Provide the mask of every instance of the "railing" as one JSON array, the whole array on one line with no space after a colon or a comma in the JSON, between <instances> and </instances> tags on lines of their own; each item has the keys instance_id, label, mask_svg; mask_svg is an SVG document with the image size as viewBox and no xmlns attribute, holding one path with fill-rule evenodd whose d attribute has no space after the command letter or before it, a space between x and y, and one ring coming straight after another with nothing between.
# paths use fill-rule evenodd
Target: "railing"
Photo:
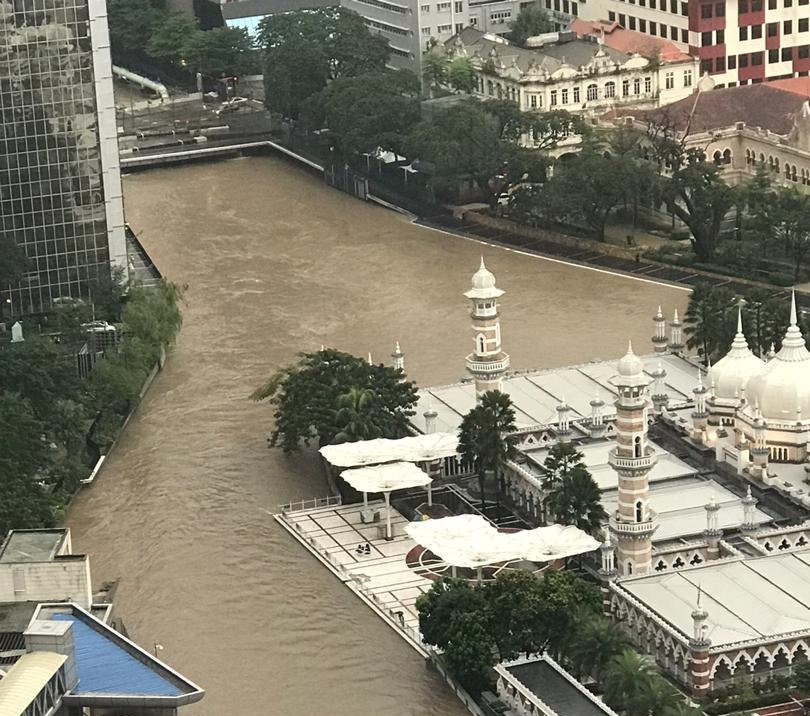
<instances>
[{"instance_id":1,"label":"railing","mask_svg":"<svg viewBox=\"0 0 810 716\"><path fill-rule=\"evenodd\" d=\"M622 457L617 455L612 449L609 455L609 464L616 469L641 469L650 468L657 462L657 455L653 454L637 457Z\"/></svg>"},{"instance_id":2,"label":"railing","mask_svg":"<svg viewBox=\"0 0 810 716\"><path fill-rule=\"evenodd\" d=\"M505 370L509 367L509 360L495 360L491 361L483 360L475 360L467 357L466 362L466 366L472 373Z\"/></svg>"},{"instance_id":3,"label":"railing","mask_svg":"<svg viewBox=\"0 0 810 716\"><path fill-rule=\"evenodd\" d=\"M282 515L292 512L296 512L311 509L324 507L339 506L342 504L342 498L339 496L330 496L297 501L279 505L278 510Z\"/></svg>"},{"instance_id":4,"label":"railing","mask_svg":"<svg viewBox=\"0 0 810 716\"><path fill-rule=\"evenodd\" d=\"M610 524L616 531L624 533L642 533L654 530L656 526L655 521L656 513L652 510L648 510L649 518L643 522L625 522L618 520L614 517L610 517Z\"/></svg>"}]
</instances>

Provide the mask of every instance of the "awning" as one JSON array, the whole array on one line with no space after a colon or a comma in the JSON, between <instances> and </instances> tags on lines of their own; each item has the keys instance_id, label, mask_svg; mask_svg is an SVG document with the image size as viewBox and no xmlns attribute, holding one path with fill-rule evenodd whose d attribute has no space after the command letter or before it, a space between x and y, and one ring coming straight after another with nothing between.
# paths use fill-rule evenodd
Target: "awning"
<instances>
[{"instance_id":1,"label":"awning","mask_svg":"<svg viewBox=\"0 0 810 716\"><path fill-rule=\"evenodd\" d=\"M344 443L322 447L319 452L334 467L356 467L381 464L397 461L412 462L426 462L456 455L458 451L458 435L454 433L433 433L397 439L377 439Z\"/></svg>"},{"instance_id":2,"label":"awning","mask_svg":"<svg viewBox=\"0 0 810 716\"><path fill-rule=\"evenodd\" d=\"M341 473L341 477L356 490L366 493L389 492L396 490L428 485L431 481L431 477L413 463L405 462L396 462L372 467L363 467L345 470Z\"/></svg>"},{"instance_id":3,"label":"awning","mask_svg":"<svg viewBox=\"0 0 810 716\"><path fill-rule=\"evenodd\" d=\"M508 533L499 531L483 517L468 514L409 523L405 530L416 542L430 551L451 566L473 568L505 561L526 560L537 562L545 562L589 552L598 548L600 543L582 530L572 526L554 525Z\"/></svg>"}]
</instances>

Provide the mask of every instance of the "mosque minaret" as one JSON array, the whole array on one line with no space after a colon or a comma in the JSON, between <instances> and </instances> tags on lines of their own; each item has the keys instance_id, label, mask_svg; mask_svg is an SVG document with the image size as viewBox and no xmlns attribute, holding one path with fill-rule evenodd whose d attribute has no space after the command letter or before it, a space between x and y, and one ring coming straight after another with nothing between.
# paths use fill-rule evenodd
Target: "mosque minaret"
<instances>
[{"instance_id":1,"label":"mosque minaret","mask_svg":"<svg viewBox=\"0 0 810 716\"><path fill-rule=\"evenodd\" d=\"M472 288L464 294L472 303L471 315L474 345L474 350L466 357L466 367L475 380L476 397L480 398L485 392L495 390L502 391L502 380L510 365L509 355L502 351L498 300L505 292L495 286L495 276L486 268L482 257L479 270L472 276Z\"/></svg>"},{"instance_id":2,"label":"mosque minaret","mask_svg":"<svg viewBox=\"0 0 810 716\"><path fill-rule=\"evenodd\" d=\"M617 391L616 408L616 445L609 453L609 463L618 475L618 508L610 519L610 530L617 548L617 568L620 576L644 574L651 572L652 550L652 536L658 526L658 518L650 503L648 475L658 459L655 452L648 443L647 428L647 388L651 381L645 372L643 363L629 344L627 353L618 363L618 374L610 381Z\"/></svg>"}]
</instances>

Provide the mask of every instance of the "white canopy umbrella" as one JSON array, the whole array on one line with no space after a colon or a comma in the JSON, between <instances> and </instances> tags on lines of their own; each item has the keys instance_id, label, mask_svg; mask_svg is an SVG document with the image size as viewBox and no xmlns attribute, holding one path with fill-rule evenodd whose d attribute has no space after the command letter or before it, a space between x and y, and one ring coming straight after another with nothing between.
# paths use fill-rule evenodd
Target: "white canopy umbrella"
<instances>
[{"instance_id":1,"label":"white canopy umbrella","mask_svg":"<svg viewBox=\"0 0 810 716\"><path fill-rule=\"evenodd\" d=\"M516 546L520 548L520 558L532 561L549 561L586 553L596 549L601 545L598 541L577 527L554 524L548 526L516 532L509 535Z\"/></svg>"},{"instance_id":2,"label":"white canopy umbrella","mask_svg":"<svg viewBox=\"0 0 810 716\"><path fill-rule=\"evenodd\" d=\"M395 444L399 441L383 438L359 441L323 446L319 451L330 464L339 467L355 467L392 462L400 459L401 451Z\"/></svg>"},{"instance_id":3,"label":"white canopy umbrella","mask_svg":"<svg viewBox=\"0 0 810 716\"><path fill-rule=\"evenodd\" d=\"M352 488L364 493L364 504L367 504L367 492L383 492L386 504L386 539L391 539L390 506L390 494L393 490L430 485L431 477L415 465L408 462L396 462L372 467L363 467L345 470L341 475Z\"/></svg>"},{"instance_id":4,"label":"white canopy umbrella","mask_svg":"<svg viewBox=\"0 0 810 716\"><path fill-rule=\"evenodd\" d=\"M410 523L406 528L407 533L421 545L435 554L452 567L463 567L479 569L488 564L521 559L537 562L544 562L593 551L600 543L582 530L572 526L553 525L514 532L501 532L482 516L465 514L455 516Z\"/></svg>"},{"instance_id":5,"label":"white canopy umbrella","mask_svg":"<svg viewBox=\"0 0 810 716\"><path fill-rule=\"evenodd\" d=\"M380 438L371 440L357 441L325 446L319 451L329 463L337 467L356 467L387 463L394 461L417 462L430 461L458 454L458 435L454 433L434 433L426 435L421 435L395 439Z\"/></svg>"}]
</instances>

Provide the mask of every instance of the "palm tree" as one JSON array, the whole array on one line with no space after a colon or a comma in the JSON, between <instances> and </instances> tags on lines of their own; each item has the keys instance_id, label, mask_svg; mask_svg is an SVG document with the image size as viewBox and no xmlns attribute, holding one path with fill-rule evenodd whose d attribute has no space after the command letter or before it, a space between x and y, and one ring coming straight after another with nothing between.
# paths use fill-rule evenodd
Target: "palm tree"
<instances>
[{"instance_id":1,"label":"palm tree","mask_svg":"<svg viewBox=\"0 0 810 716\"><path fill-rule=\"evenodd\" d=\"M626 716L649 716L649 710L648 706L653 688L653 673L647 660L631 649L626 649L620 654L613 657L604 670L603 684L605 701L614 709L625 712Z\"/></svg>"},{"instance_id":2,"label":"palm tree","mask_svg":"<svg viewBox=\"0 0 810 716\"><path fill-rule=\"evenodd\" d=\"M558 443L551 448L540 470L543 475L543 486L545 490L544 506L558 524L573 525L591 534L598 532L608 516L601 504L601 492L583 462L584 457L572 443Z\"/></svg>"},{"instance_id":3,"label":"palm tree","mask_svg":"<svg viewBox=\"0 0 810 716\"><path fill-rule=\"evenodd\" d=\"M482 395L478 405L471 410L463 419L460 427L459 448L462 457L474 467L479 479L482 509L486 509L484 492L486 473L493 472L497 476L502 464L515 456L515 438L513 434L516 430L515 415L510 396L498 391L488 391Z\"/></svg>"},{"instance_id":4,"label":"palm tree","mask_svg":"<svg viewBox=\"0 0 810 716\"><path fill-rule=\"evenodd\" d=\"M587 674L600 681L603 672L612 659L621 654L628 646L627 638L619 625L601 615L590 614L577 621L577 627L567 650L567 655L578 674Z\"/></svg>"},{"instance_id":5,"label":"palm tree","mask_svg":"<svg viewBox=\"0 0 810 716\"><path fill-rule=\"evenodd\" d=\"M356 442L355 441L372 439L380 436L380 432L373 418L373 410L376 400L375 392L369 389L353 388L338 398L335 413L335 425L339 429L332 443Z\"/></svg>"},{"instance_id":6,"label":"palm tree","mask_svg":"<svg viewBox=\"0 0 810 716\"><path fill-rule=\"evenodd\" d=\"M729 290L704 281L696 285L690 297L687 311L684 317L684 330L687 337L686 346L690 349L697 348L704 361L716 359L727 353L733 338L735 323L732 316L732 310L735 306L734 294Z\"/></svg>"},{"instance_id":7,"label":"palm tree","mask_svg":"<svg viewBox=\"0 0 810 716\"><path fill-rule=\"evenodd\" d=\"M556 523L564 525L572 525L592 535L597 534L609 517L601 503L601 492L598 486L584 466L576 466L572 471L560 480L552 482L544 497L544 505L553 516Z\"/></svg>"}]
</instances>

